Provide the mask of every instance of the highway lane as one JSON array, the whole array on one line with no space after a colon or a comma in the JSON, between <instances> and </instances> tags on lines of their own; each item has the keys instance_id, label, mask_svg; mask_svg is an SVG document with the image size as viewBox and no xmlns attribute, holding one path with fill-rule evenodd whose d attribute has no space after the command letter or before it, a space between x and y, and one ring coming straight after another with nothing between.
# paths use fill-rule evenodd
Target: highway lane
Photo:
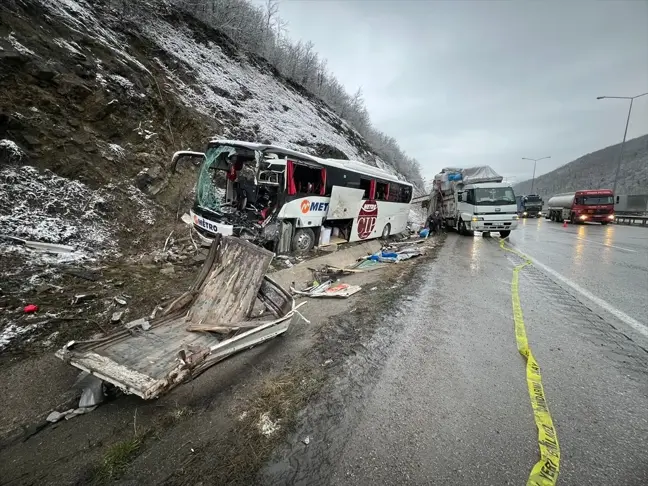
<instances>
[{"instance_id":1,"label":"highway lane","mask_svg":"<svg viewBox=\"0 0 648 486\"><path fill-rule=\"evenodd\" d=\"M606 303L613 309L618 309L643 325L648 333L648 268L648 231L644 228L611 225L603 226L599 224L570 225L566 227L542 218L522 220L519 229L511 234L510 240L517 248Z\"/></svg>"},{"instance_id":2,"label":"highway lane","mask_svg":"<svg viewBox=\"0 0 648 486\"><path fill-rule=\"evenodd\" d=\"M538 459L537 436L526 385L524 361L517 352L512 317L510 285L513 267L521 260L499 248L498 238L466 237L450 234L436 261L423 264L414 280L422 283L391 310L385 309L383 332L360 347L322 398L309 404L297 433L260 478L260 484L380 485L384 484L483 485L524 484L531 468ZM544 387L562 450L560 485L648 485L648 339L628 337L620 320L596 311L577 292L559 285L542 270L531 265L520 273L520 295L530 344L543 372ZM528 225L524 233L530 241L532 233ZM308 447L302 441L304 436L311 438Z\"/></svg>"}]
</instances>

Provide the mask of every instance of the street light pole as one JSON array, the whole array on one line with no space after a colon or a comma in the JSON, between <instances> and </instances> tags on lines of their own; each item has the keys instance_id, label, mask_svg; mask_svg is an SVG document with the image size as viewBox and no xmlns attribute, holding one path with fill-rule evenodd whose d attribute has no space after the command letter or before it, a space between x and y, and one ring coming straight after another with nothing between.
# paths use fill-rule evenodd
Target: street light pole
<instances>
[{"instance_id":1,"label":"street light pole","mask_svg":"<svg viewBox=\"0 0 648 486\"><path fill-rule=\"evenodd\" d=\"M624 145L625 145L628 128L634 99L647 95L648 95L648 92L642 94L630 97L614 96L601 96L597 97L597 100L606 99L625 99L630 101L629 109L622 142L618 157L618 161L615 173L615 176L613 186L613 193L616 197L616 188L621 164L623 157Z\"/></svg>"},{"instance_id":2,"label":"street light pole","mask_svg":"<svg viewBox=\"0 0 648 486\"><path fill-rule=\"evenodd\" d=\"M527 160L534 161L534 165L532 183L531 190L531 194L533 194L535 176L536 168L537 161L538 161L551 158L551 156L547 156L540 158L536 159L523 157L522 160Z\"/></svg>"}]
</instances>

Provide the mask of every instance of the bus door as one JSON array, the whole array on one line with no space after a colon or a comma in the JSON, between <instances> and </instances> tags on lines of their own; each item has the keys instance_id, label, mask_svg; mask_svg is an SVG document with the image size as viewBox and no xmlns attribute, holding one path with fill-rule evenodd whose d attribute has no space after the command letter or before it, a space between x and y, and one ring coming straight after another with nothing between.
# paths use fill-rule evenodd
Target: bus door
<instances>
[{"instance_id":1,"label":"bus door","mask_svg":"<svg viewBox=\"0 0 648 486\"><path fill-rule=\"evenodd\" d=\"M331 193L330 201L326 218L328 220L352 219L357 218L363 203L363 197L365 193L364 189L359 189L337 186L333 186Z\"/></svg>"}]
</instances>

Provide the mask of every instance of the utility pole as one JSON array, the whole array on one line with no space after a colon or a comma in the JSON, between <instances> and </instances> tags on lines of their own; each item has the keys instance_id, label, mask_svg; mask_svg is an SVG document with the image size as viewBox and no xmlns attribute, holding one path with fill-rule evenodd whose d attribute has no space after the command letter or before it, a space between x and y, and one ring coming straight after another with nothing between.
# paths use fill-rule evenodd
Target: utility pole
<instances>
[{"instance_id":1,"label":"utility pole","mask_svg":"<svg viewBox=\"0 0 648 486\"><path fill-rule=\"evenodd\" d=\"M551 156L547 156L540 158L536 159L523 157L522 160L527 160L534 161L534 165L532 182L531 191L530 193L533 194L534 184L536 169L536 165L538 161L551 158Z\"/></svg>"},{"instance_id":2,"label":"utility pole","mask_svg":"<svg viewBox=\"0 0 648 486\"><path fill-rule=\"evenodd\" d=\"M616 197L616 188L621 164L623 157L623 152L627 134L632 108L633 103L634 99L647 95L648 95L648 92L642 94L630 97L626 96L601 96L597 97L597 100L606 99L621 99L630 100L629 108L626 123L622 142L618 157L618 161L613 185L613 193Z\"/></svg>"}]
</instances>

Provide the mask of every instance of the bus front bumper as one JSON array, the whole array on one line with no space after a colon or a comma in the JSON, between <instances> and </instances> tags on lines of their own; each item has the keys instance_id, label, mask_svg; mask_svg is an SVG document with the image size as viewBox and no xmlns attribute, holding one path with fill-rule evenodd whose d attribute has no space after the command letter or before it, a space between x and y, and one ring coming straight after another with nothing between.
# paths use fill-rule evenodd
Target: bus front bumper
<instances>
[{"instance_id":1,"label":"bus front bumper","mask_svg":"<svg viewBox=\"0 0 648 486\"><path fill-rule=\"evenodd\" d=\"M231 236L234 232L234 226L215 222L207 219L191 211L190 214L194 227L207 238L213 238L216 233L220 233L224 236Z\"/></svg>"}]
</instances>

